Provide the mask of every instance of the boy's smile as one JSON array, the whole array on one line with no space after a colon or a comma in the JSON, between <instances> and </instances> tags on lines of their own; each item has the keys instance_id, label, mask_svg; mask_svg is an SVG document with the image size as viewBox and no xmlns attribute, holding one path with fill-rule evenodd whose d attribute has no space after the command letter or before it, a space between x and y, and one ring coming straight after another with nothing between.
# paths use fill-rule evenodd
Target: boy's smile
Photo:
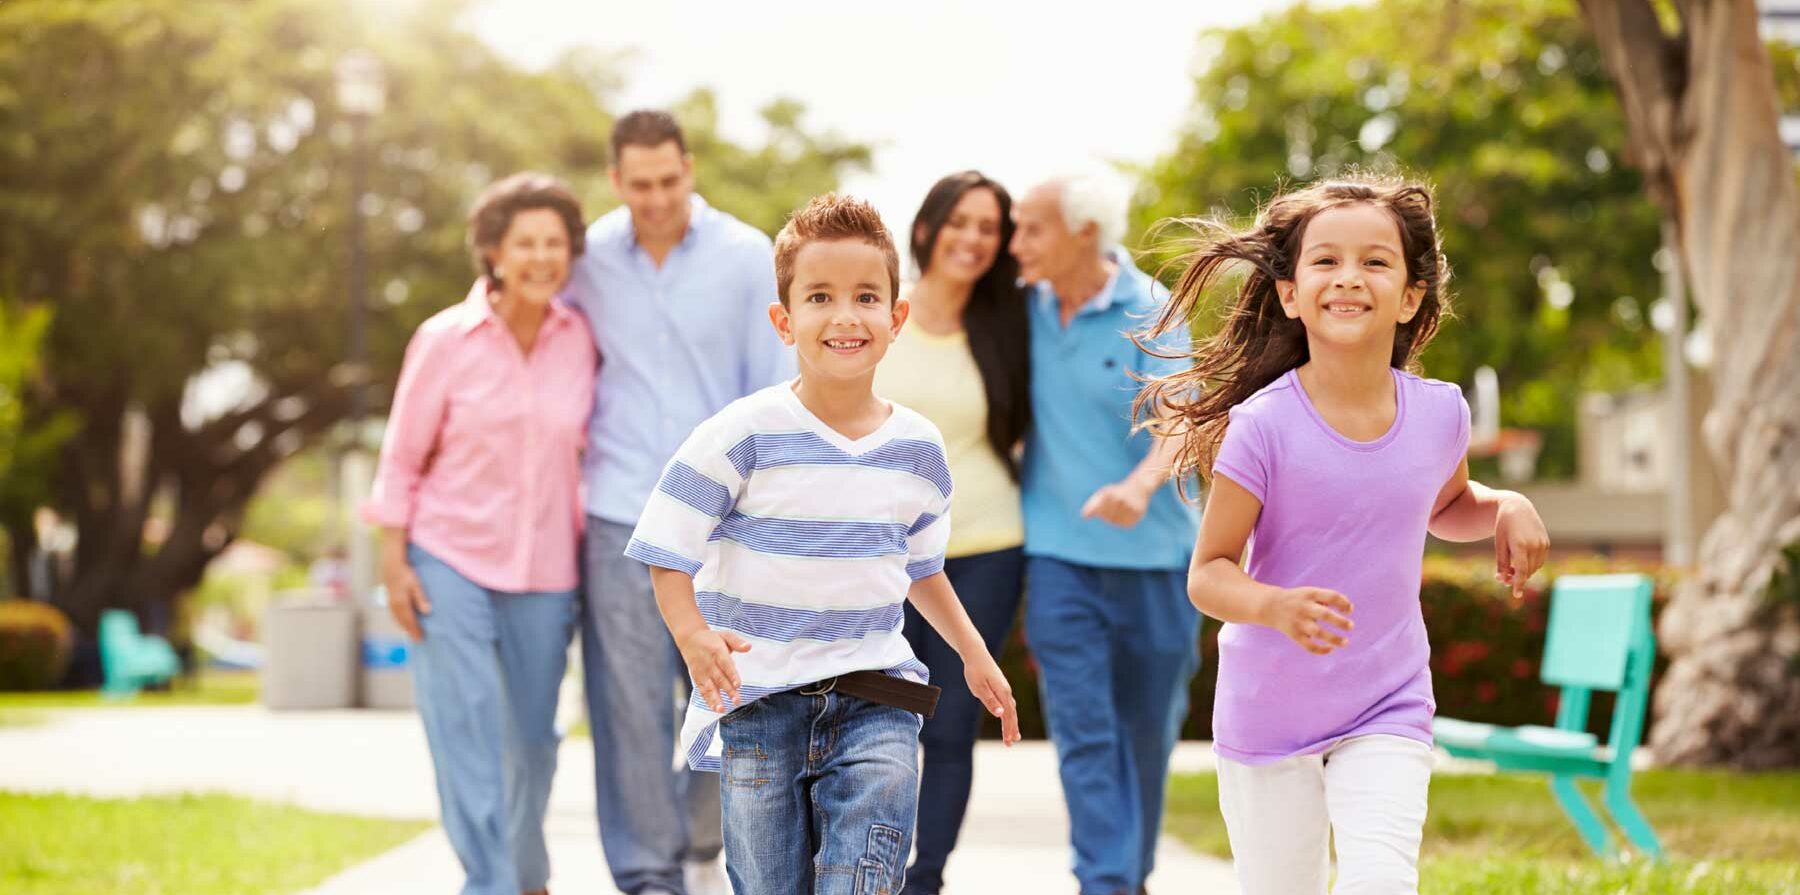
<instances>
[{"instance_id":1,"label":"boy's smile","mask_svg":"<svg viewBox=\"0 0 1800 895\"><path fill-rule=\"evenodd\" d=\"M794 275L785 306L771 305L771 319L785 344L794 346L802 375L842 381L870 377L907 317L908 304L895 298L883 250L856 238L811 242L800 248L794 259Z\"/></svg>"}]
</instances>

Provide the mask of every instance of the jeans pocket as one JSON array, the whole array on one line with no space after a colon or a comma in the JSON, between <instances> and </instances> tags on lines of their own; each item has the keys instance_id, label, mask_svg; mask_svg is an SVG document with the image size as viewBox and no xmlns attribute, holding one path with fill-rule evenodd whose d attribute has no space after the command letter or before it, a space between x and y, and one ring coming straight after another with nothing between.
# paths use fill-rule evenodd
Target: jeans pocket
<instances>
[{"instance_id":1,"label":"jeans pocket","mask_svg":"<svg viewBox=\"0 0 1800 895\"><path fill-rule=\"evenodd\" d=\"M720 780L722 785L732 787L754 789L771 782L766 770L767 755L759 744L735 748L726 745L723 749Z\"/></svg>"},{"instance_id":2,"label":"jeans pocket","mask_svg":"<svg viewBox=\"0 0 1800 895\"><path fill-rule=\"evenodd\" d=\"M905 836L900 830L881 824L873 824L870 829L866 853L858 862L856 877L855 895L893 895L900 887L903 876L901 867L904 856L901 852Z\"/></svg>"}]
</instances>

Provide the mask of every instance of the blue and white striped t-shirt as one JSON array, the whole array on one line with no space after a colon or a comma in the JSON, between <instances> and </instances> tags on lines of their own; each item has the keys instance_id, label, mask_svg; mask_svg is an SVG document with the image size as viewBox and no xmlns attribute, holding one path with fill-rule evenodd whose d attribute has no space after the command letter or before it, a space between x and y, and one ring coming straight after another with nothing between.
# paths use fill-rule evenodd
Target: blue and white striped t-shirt
<instances>
[{"instance_id":1,"label":"blue and white striped t-shirt","mask_svg":"<svg viewBox=\"0 0 1800 895\"><path fill-rule=\"evenodd\" d=\"M897 404L880 428L857 440L848 439L812 415L785 382L739 399L695 429L666 467L624 554L634 560L694 575L698 606L711 629L735 632L753 645L748 652L733 654L742 683L738 708L764 696L851 671L878 670L924 683L929 674L902 636L903 605L911 583L943 570L952 486L940 433L924 416ZM691 768L717 771L721 762L716 727L721 717L696 693L690 702L680 744Z\"/></svg>"}]
</instances>

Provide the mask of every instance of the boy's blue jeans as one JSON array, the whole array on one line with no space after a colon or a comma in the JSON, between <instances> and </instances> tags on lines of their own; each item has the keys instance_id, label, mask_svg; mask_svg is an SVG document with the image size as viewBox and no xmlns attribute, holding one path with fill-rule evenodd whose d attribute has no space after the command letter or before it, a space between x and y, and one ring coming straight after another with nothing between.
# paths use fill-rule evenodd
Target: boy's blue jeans
<instances>
[{"instance_id":1,"label":"boy's blue jeans","mask_svg":"<svg viewBox=\"0 0 1800 895\"><path fill-rule=\"evenodd\" d=\"M1070 816L1076 874L1082 895L1108 895L1137 892L1151 873L1162 814L1169 758L1187 710L1187 686L1198 665L1199 614L1185 596L1186 569L1136 570L1085 566L1032 556L1027 563L1026 635L1039 669L1043 702Z\"/></svg>"},{"instance_id":2,"label":"boy's blue jeans","mask_svg":"<svg viewBox=\"0 0 1800 895\"><path fill-rule=\"evenodd\" d=\"M811 696L792 690L762 698L727 716L719 726L723 750L721 793L727 874L735 891L744 895L894 895L902 886L916 816L919 715L830 691Z\"/></svg>"},{"instance_id":3,"label":"boy's blue jeans","mask_svg":"<svg viewBox=\"0 0 1800 895\"><path fill-rule=\"evenodd\" d=\"M513 895L545 887L550 871L542 827L561 740L554 724L558 690L575 621L574 592L510 593L485 589L421 548L409 545L408 558L433 609L419 618L425 639L411 646L409 662L435 771L443 825L467 877L461 895Z\"/></svg>"}]
</instances>

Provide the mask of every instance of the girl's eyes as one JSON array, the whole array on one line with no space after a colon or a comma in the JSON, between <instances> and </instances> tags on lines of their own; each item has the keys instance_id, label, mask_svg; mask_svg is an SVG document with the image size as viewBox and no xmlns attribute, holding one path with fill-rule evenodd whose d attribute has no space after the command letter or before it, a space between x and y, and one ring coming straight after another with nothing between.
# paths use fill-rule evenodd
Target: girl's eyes
<instances>
[{"instance_id":1,"label":"girl's eyes","mask_svg":"<svg viewBox=\"0 0 1800 895\"><path fill-rule=\"evenodd\" d=\"M1388 266L1387 262L1382 259L1370 259L1367 264L1384 267Z\"/></svg>"}]
</instances>

